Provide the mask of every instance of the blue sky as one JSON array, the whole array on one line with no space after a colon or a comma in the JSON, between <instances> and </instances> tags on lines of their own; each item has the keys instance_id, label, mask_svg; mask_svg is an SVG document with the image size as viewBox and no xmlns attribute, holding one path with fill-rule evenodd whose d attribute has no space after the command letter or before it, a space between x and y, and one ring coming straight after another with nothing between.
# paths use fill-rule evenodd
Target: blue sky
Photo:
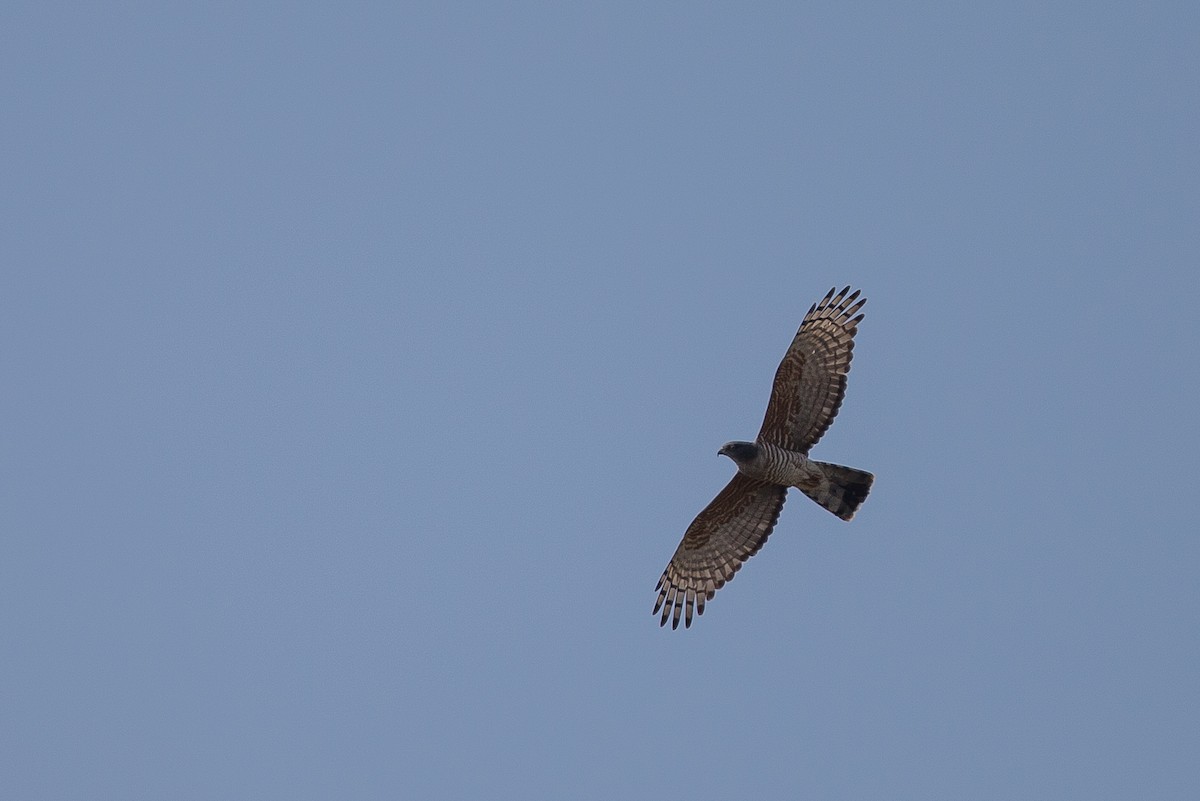
<instances>
[{"instance_id":1,"label":"blue sky","mask_svg":"<svg viewBox=\"0 0 1200 801\"><path fill-rule=\"evenodd\" d=\"M0 23L0 365L5 376L0 443L0 796L27 799L627 798L1190 799L1200 796L1200 602L1195 463L1200 287L1200 12L1193 3L447 4L118 4L95 6L14 3ZM660 629L651 614L655 583L688 523L732 474L717 447L757 432L774 369L809 304L846 283L868 296L845 405L814 456L874 471L875 490L849 525L793 493L771 540L686 632Z\"/></svg>"}]
</instances>

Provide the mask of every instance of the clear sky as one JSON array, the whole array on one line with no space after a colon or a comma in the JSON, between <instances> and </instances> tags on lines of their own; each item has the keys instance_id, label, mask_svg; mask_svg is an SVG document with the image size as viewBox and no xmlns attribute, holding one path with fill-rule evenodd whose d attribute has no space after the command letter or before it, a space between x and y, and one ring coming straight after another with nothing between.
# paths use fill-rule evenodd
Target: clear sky
<instances>
[{"instance_id":1,"label":"clear sky","mask_svg":"<svg viewBox=\"0 0 1200 801\"><path fill-rule=\"evenodd\" d=\"M1200 543L1196 408L1200 378L1200 6L1194 3L341 3L16 3L0 12L0 761L0 797L15 799L1073 799L1200 799ZM776 366L809 304L846 283L868 296L845 405L814 456L876 472L875 489L855 520L845 524L794 492L770 541L687 632L660 628L651 614L655 583L688 523L733 473L717 447L756 434Z\"/></svg>"}]
</instances>

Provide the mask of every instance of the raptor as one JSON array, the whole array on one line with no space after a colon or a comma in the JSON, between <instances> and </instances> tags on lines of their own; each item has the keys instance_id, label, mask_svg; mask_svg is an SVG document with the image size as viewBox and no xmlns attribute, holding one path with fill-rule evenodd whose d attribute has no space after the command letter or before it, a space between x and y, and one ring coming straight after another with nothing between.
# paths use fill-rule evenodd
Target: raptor
<instances>
[{"instance_id":1,"label":"raptor","mask_svg":"<svg viewBox=\"0 0 1200 801\"><path fill-rule=\"evenodd\" d=\"M661 613L660 624L691 626L693 614L703 614L706 602L763 546L776 524L789 488L796 488L841 519L850 520L869 493L875 476L865 471L810 459L808 453L830 427L844 398L854 339L866 299L847 287L838 292L833 289L809 309L776 372L762 427L754 442L731 441L717 451L736 462L738 473L691 524L658 582L654 615Z\"/></svg>"}]
</instances>

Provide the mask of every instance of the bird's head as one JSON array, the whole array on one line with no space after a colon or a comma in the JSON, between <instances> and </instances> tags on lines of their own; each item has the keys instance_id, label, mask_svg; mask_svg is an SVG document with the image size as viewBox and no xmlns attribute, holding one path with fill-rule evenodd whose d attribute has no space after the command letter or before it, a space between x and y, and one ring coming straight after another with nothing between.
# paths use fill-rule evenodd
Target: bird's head
<instances>
[{"instance_id":1,"label":"bird's head","mask_svg":"<svg viewBox=\"0 0 1200 801\"><path fill-rule=\"evenodd\" d=\"M753 460L758 453L758 447L755 443L740 441L732 441L724 444L718 452L718 455L723 455L728 457L737 463L742 464Z\"/></svg>"}]
</instances>

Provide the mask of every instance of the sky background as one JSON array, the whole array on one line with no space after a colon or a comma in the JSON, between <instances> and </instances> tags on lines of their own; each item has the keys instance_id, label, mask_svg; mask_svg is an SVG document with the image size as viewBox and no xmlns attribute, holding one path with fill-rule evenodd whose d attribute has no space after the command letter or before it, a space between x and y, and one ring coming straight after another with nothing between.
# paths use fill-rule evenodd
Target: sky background
<instances>
[{"instance_id":1,"label":"sky background","mask_svg":"<svg viewBox=\"0 0 1200 801\"><path fill-rule=\"evenodd\" d=\"M15 3L0 13L0 796L37 799L1194 799L1200 796L1200 552L1196 458L1200 284L1200 7L1193 3L342 3ZM849 525L794 492L770 541L686 632L660 628L651 613L655 583L689 522L732 475L719 444L756 434L776 366L809 304L846 283L868 296L845 405L814 456L876 472L874 492Z\"/></svg>"}]
</instances>

